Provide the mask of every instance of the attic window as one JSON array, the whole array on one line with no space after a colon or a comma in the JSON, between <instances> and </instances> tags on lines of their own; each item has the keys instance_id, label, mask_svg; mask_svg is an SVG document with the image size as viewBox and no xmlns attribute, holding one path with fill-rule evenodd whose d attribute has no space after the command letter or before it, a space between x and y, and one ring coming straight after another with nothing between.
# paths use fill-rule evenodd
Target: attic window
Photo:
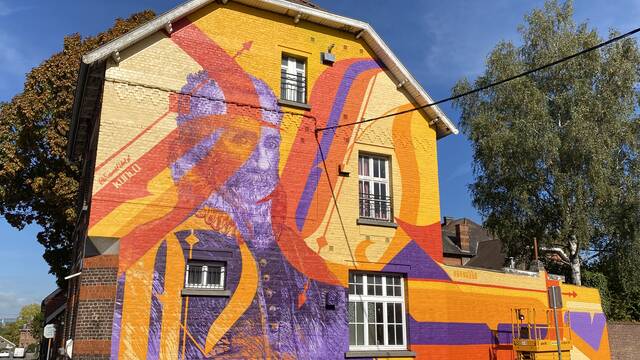
<instances>
[{"instance_id":1,"label":"attic window","mask_svg":"<svg viewBox=\"0 0 640 360\"><path fill-rule=\"evenodd\" d=\"M306 59L298 58L284 54L282 55L281 70L281 100L290 101L295 103L306 104Z\"/></svg>"}]
</instances>

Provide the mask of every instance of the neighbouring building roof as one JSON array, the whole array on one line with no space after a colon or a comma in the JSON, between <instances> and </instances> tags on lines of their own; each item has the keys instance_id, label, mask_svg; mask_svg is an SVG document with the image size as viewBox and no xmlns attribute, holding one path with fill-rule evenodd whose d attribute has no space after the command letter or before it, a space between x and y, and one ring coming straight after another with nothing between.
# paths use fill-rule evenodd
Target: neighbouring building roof
<instances>
[{"instance_id":1,"label":"neighbouring building roof","mask_svg":"<svg viewBox=\"0 0 640 360\"><path fill-rule=\"evenodd\" d=\"M493 239L478 243L477 253L476 256L471 259L467 262L466 266L498 270L504 269L505 265L506 256L502 250L502 242L498 239Z\"/></svg>"},{"instance_id":2,"label":"neighbouring building roof","mask_svg":"<svg viewBox=\"0 0 640 360\"><path fill-rule=\"evenodd\" d=\"M41 305L42 310L45 318L45 324L47 324L54 320L54 319L66 309L66 303L67 299L66 294L62 289L58 288L55 290L42 300Z\"/></svg>"},{"instance_id":3,"label":"neighbouring building roof","mask_svg":"<svg viewBox=\"0 0 640 360\"><path fill-rule=\"evenodd\" d=\"M16 347L16 345L12 342L1 336L0 337L0 344L5 344L4 346L6 349L7 345L10 345L12 347Z\"/></svg>"},{"instance_id":4,"label":"neighbouring building roof","mask_svg":"<svg viewBox=\"0 0 640 360\"><path fill-rule=\"evenodd\" d=\"M327 12L308 0L234 0L234 2L288 16L298 20L310 22L349 33L358 38L362 38L388 70L398 85L403 88L417 106L423 106L435 102L404 66L376 32L368 23ZM84 135L82 131L87 128L86 123L91 121L93 114L92 108L97 104L98 91L99 87L91 84L92 78L100 77L91 73L91 68L100 68L106 59L151 35L165 28L169 25L215 1L216 0L190 0L120 37L88 53L82 57L70 131L68 154L71 159L77 158L76 147L82 149ZM437 131L437 139L451 134L457 134L458 130L452 122L437 105L424 109ZM94 95L85 97L85 91ZM80 139L77 145L76 139Z\"/></svg>"},{"instance_id":5,"label":"neighbouring building roof","mask_svg":"<svg viewBox=\"0 0 640 360\"><path fill-rule=\"evenodd\" d=\"M467 218L454 219L449 217L445 217L442 226L442 233L443 253L446 255L452 255L470 257L476 256L478 249L480 243L494 239L484 227ZM456 227L461 225L463 222L468 226L469 232L469 251L462 250L460 246L461 242L457 234Z\"/></svg>"}]
</instances>

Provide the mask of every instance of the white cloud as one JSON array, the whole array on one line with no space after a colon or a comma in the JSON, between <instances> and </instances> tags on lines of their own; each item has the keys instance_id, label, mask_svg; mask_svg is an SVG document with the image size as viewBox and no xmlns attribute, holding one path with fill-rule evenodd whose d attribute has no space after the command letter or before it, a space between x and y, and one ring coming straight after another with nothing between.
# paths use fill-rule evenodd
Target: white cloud
<instances>
[{"instance_id":1,"label":"white cloud","mask_svg":"<svg viewBox=\"0 0 640 360\"><path fill-rule=\"evenodd\" d=\"M444 2L431 1L423 3L423 16L419 33L424 35L424 39L421 43L423 63L423 69L415 72L430 76L424 83L431 83L437 86L452 87L456 81L464 77L475 78L484 70L486 57L499 41L504 40L520 43L520 36L517 30L518 25L523 23L523 16L532 10L543 6L544 0L537 0L526 2L516 2L509 0L493 0L490 7L487 2L452 1ZM586 0L580 2L574 1L574 18L577 22L588 21L589 26L597 28L601 35L607 37L609 28L614 28L621 32L626 32L636 27L637 19L640 14L640 3L636 0L623 0L620 4L602 0Z\"/></svg>"},{"instance_id":2,"label":"white cloud","mask_svg":"<svg viewBox=\"0 0 640 360\"><path fill-rule=\"evenodd\" d=\"M19 312L22 307L26 305L39 302L37 300L19 296L14 293L8 292L0 292L0 318L3 317L16 316Z\"/></svg>"},{"instance_id":3,"label":"white cloud","mask_svg":"<svg viewBox=\"0 0 640 360\"><path fill-rule=\"evenodd\" d=\"M7 16L13 13L15 10L9 7L5 2L1 1L0 2L0 16Z\"/></svg>"},{"instance_id":4,"label":"white cloud","mask_svg":"<svg viewBox=\"0 0 640 360\"><path fill-rule=\"evenodd\" d=\"M481 74L485 66L486 57L496 44L502 40L518 41L517 25L522 22L522 16L532 8L542 4L541 0L524 3L519 3L506 0L494 0L489 7L486 2L466 2L462 1L444 2L429 2L429 5L424 7L423 16L419 32L426 35L422 44L423 66L422 74L427 74L430 78L426 80L436 86L440 86L450 89L456 81L464 77L474 78Z\"/></svg>"},{"instance_id":5,"label":"white cloud","mask_svg":"<svg viewBox=\"0 0 640 360\"><path fill-rule=\"evenodd\" d=\"M0 83L0 91L16 83L23 84L25 74L29 71L29 67L32 62L28 58L23 52L16 39L0 30L0 52L0 76L5 80Z\"/></svg>"},{"instance_id":6,"label":"white cloud","mask_svg":"<svg viewBox=\"0 0 640 360\"><path fill-rule=\"evenodd\" d=\"M472 167L471 161L465 161L453 169L448 175L446 179L446 181L451 181L455 179L457 179L461 177L467 178L471 176L473 168Z\"/></svg>"},{"instance_id":7,"label":"white cloud","mask_svg":"<svg viewBox=\"0 0 640 360\"><path fill-rule=\"evenodd\" d=\"M22 6L16 7L12 7L7 4L6 1L0 0L0 17L8 16L16 12L17 12L30 9L29 8L29 7Z\"/></svg>"},{"instance_id":8,"label":"white cloud","mask_svg":"<svg viewBox=\"0 0 640 360\"><path fill-rule=\"evenodd\" d=\"M6 16L10 14L11 12L7 5L2 2L0 2L0 16Z\"/></svg>"}]
</instances>

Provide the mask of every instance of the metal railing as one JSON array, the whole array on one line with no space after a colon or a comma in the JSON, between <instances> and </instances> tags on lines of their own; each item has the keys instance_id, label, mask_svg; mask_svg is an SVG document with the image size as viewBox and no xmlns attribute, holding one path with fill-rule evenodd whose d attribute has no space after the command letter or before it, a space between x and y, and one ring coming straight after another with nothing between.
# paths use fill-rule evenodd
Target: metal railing
<instances>
[{"instance_id":1,"label":"metal railing","mask_svg":"<svg viewBox=\"0 0 640 360\"><path fill-rule=\"evenodd\" d=\"M567 353L571 350L572 344L572 336L569 312L558 309L555 309L560 320L556 327L554 320L554 309L545 309L537 312L535 308L514 308L511 312L513 349L516 353L516 359L521 360L533 358L533 353L551 353L558 351L558 355ZM560 357L554 357L555 360Z\"/></svg>"},{"instance_id":2,"label":"metal railing","mask_svg":"<svg viewBox=\"0 0 640 360\"><path fill-rule=\"evenodd\" d=\"M224 289L224 266L200 265L187 265L186 278L185 287L191 288L208 289Z\"/></svg>"},{"instance_id":3,"label":"metal railing","mask_svg":"<svg viewBox=\"0 0 640 360\"><path fill-rule=\"evenodd\" d=\"M293 74L287 73L283 71L281 75L281 99L301 103L306 103L306 77L301 74Z\"/></svg>"},{"instance_id":4,"label":"metal railing","mask_svg":"<svg viewBox=\"0 0 640 360\"><path fill-rule=\"evenodd\" d=\"M360 217L362 218L386 221L392 221L392 198L389 196L383 196L364 193L360 193L359 198Z\"/></svg>"}]
</instances>

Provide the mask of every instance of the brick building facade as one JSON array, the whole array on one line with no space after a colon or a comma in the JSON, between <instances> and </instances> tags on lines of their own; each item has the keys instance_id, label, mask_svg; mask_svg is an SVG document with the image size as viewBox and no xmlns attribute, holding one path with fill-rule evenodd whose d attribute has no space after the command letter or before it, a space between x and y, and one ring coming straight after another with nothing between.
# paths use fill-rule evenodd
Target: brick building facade
<instances>
[{"instance_id":1,"label":"brick building facade","mask_svg":"<svg viewBox=\"0 0 640 360\"><path fill-rule=\"evenodd\" d=\"M547 309L546 286L557 284L572 298L566 307L576 310L574 352L595 360L609 357L605 320L596 291L558 283L542 273L523 276L443 265L436 141L458 130L435 105L422 111L402 112L433 102L368 24L323 11L307 1L259 0L212 1L193 0L83 57L70 137L69 156L83 165L82 214L75 232L76 258L70 285L65 338L73 341L73 359L119 359L280 358L327 359L374 357L453 359L509 359L513 354L510 343L511 307L524 306ZM358 120L380 117L378 121L354 124Z\"/></svg>"}]
</instances>

